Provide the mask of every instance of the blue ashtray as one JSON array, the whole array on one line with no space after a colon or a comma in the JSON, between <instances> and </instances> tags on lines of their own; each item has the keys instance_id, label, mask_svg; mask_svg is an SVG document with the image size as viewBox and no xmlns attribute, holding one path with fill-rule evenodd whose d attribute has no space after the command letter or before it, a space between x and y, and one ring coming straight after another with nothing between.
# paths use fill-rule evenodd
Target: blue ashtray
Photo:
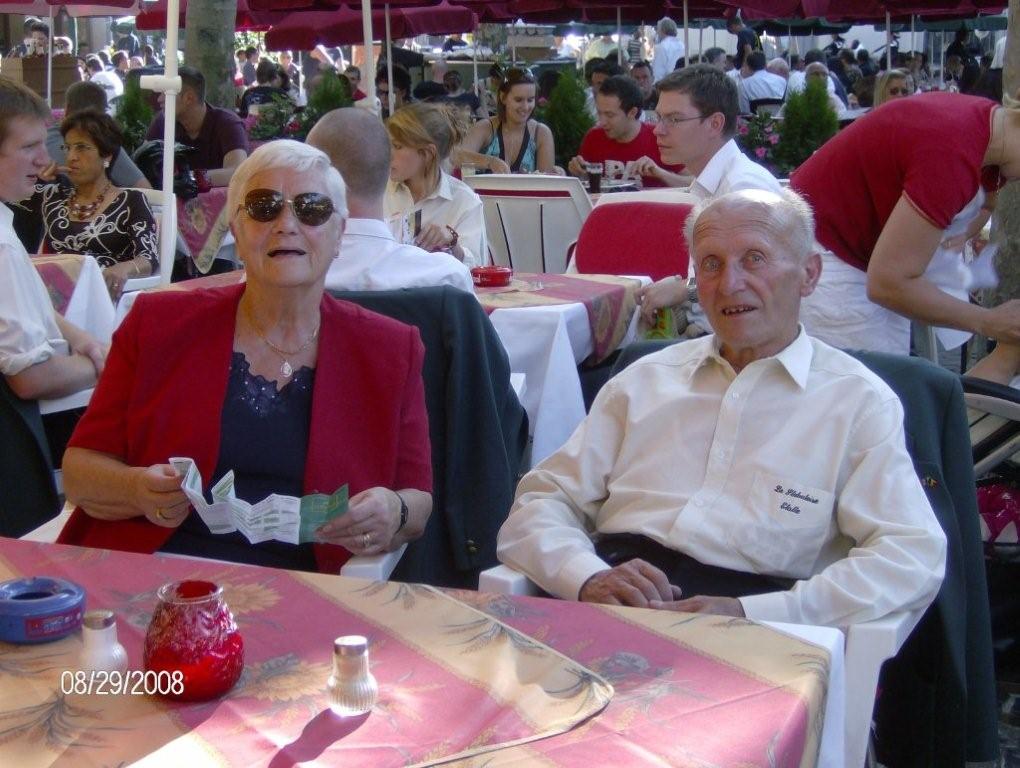
<instances>
[{"instance_id":1,"label":"blue ashtray","mask_svg":"<svg viewBox=\"0 0 1020 768\"><path fill-rule=\"evenodd\" d=\"M82 587L67 580L45 577L35 577L11 580L0 583L0 640L12 643L41 643L60 639L81 627L84 611L85 593Z\"/></svg>"}]
</instances>

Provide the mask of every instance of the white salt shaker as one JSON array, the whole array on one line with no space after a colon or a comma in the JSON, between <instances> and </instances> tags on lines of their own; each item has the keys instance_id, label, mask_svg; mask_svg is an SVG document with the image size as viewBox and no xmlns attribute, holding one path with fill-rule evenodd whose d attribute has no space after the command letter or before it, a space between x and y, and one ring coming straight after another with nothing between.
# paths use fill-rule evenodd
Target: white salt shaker
<instances>
[{"instance_id":1,"label":"white salt shaker","mask_svg":"<svg viewBox=\"0 0 1020 768\"><path fill-rule=\"evenodd\" d=\"M127 669L128 659L125 649L118 641L115 613L108 610L94 610L86 613L83 618L83 648L78 667L84 671L114 671L123 673Z\"/></svg>"},{"instance_id":2,"label":"white salt shaker","mask_svg":"<svg viewBox=\"0 0 1020 768\"><path fill-rule=\"evenodd\" d=\"M365 636L351 635L336 638L334 642L333 669L327 683L330 707L334 713L344 716L357 716L370 711L376 702L378 695L378 685L369 668L368 642Z\"/></svg>"}]
</instances>

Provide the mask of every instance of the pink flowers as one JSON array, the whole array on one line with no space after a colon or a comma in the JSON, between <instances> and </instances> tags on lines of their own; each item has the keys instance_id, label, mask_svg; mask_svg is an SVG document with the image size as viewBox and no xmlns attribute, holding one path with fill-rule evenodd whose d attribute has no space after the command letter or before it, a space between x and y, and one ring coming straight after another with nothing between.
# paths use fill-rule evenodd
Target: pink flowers
<instances>
[{"instance_id":1,"label":"pink flowers","mask_svg":"<svg viewBox=\"0 0 1020 768\"><path fill-rule=\"evenodd\" d=\"M749 128L747 124L742 122L738 128L738 134L743 136L749 134Z\"/></svg>"},{"instance_id":2,"label":"pink flowers","mask_svg":"<svg viewBox=\"0 0 1020 768\"><path fill-rule=\"evenodd\" d=\"M757 157L761 159L765 157L767 153L767 149L764 147L759 147L754 150Z\"/></svg>"},{"instance_id":3,"label":"pink flowers","mask_svg":"<svg viewBox=\"0 0 1020 768\"><path fill-rule=\"evenodd\" d=\"M768 140L770 144L775 145L779 143L780 139L779 135L773 133L769 133Z\"/></svg>"}]
</instances>

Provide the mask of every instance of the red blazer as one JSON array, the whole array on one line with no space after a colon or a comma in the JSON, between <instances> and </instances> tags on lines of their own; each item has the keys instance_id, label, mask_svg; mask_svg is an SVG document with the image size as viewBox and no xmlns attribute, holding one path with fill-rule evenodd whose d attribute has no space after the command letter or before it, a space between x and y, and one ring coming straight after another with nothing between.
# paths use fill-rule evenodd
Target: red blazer
<instances>
[{"instance_id":1,"label":"red blazer","mask_svg":"<svg viewBox=\"0 0 1020 768\"><path fill-rule=\"evenodd\" d=\"M141 295L115 335L106 367L87 410L68 444L117 456L133 467L167 462L170 456L193 457L206 482L211 481L219 454L221 411L226 394L237 308L244 285L193 291L171 291ZM331 493L347 482L351 496L370 487L411 488L432 492L431 465L427 417L421 373L424 353L418 329L324 295L321 302L321 326L312 400L311 424L303 491ZM146 553L158 550L174 531L140 518L107 522L92 517L76 508L57 542ZM315 545L319 570L334 573L350 554L338 546Z\"/></svg>"}]
</instances>

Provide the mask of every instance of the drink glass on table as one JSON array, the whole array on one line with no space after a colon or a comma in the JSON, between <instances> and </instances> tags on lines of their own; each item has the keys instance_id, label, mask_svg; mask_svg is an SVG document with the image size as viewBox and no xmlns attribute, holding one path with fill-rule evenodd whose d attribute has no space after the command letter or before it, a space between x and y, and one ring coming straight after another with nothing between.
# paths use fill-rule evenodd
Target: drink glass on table
<instances>
[{"instance_id":1,"label":"drink glass on table","mask_svg":"<svg viewBox=\"0 0 1020 768\"><path fill-rule=\"evenodd\" d=\"M474 163L463 163L460 167L461 174L461 178L465 178L476 175L478 171L478 166Z\"/></svg>"},{"instance_id":2,"label":"drink glass on table","mask_svg":"<svg viewBox=\"0 0 1020 768\"><path fill-rule=\"evenodd\" d=\"M586 169L588 176L588 190L590 194L597 194L601 192L602 185L603 167L601 162L590 162L586 164Z\"/></svg>"}]
</instances>

